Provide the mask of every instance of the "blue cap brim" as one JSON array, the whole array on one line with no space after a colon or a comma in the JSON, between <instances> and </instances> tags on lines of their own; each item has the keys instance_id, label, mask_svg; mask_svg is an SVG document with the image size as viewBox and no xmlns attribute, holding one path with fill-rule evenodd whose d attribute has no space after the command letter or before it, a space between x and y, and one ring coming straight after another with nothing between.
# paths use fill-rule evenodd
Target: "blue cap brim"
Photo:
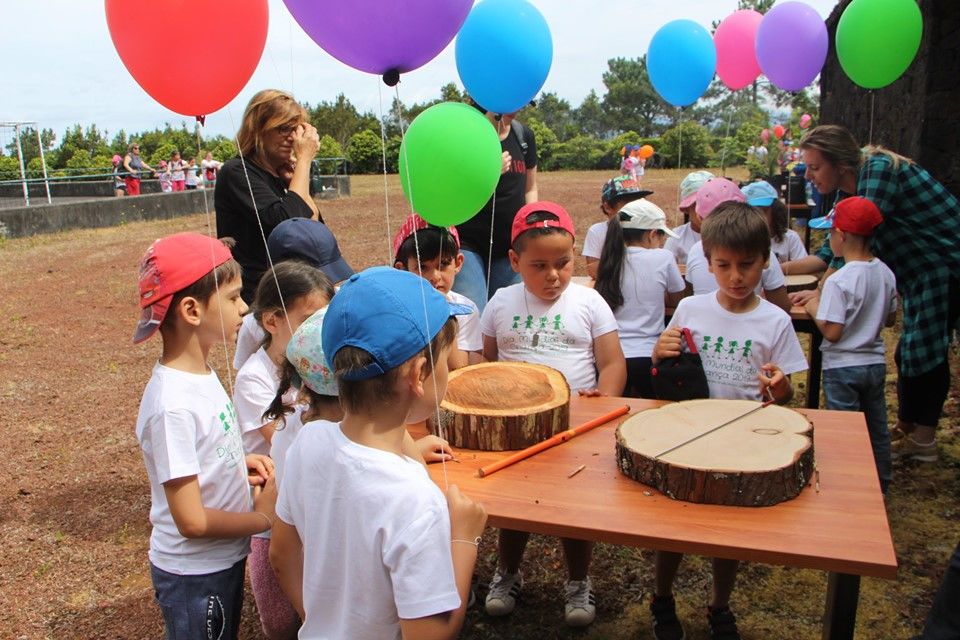
<instances>
[{"instance_id":1,"label":"blue cap brim","mask_svg":"<svg viewBox=\"0 0 960 640\"><path fill-rule=\"evenodd\" d=\"M823 217L815 218L810 220L808 224L809 227L815 229L831 229L833 225L832 224L832 218L829 216L825 216Z\"/></svg>"},{"instance_id":2,"label":"blue cap brim","mask_svg":"<svg viewBox=\"0 0 960 640\"><path fill-rule=\"evenodd\" d=\"M450 312L450 316L460 316L471 315L473 312L473 308L468 305L463 304L449 303Z\"/></svg>"},{"instance_id":3,"label":"blue cap brim","mask_svg":"<svg viewBox=\"0 0 960 640\"><path fill-rule=\"evenodd\" d=\"M768 197L758 197L747 200L747 204L751 206L758 206L763 207L772 205L775 199L774 197Z\"/></svg>"}]
</instances>

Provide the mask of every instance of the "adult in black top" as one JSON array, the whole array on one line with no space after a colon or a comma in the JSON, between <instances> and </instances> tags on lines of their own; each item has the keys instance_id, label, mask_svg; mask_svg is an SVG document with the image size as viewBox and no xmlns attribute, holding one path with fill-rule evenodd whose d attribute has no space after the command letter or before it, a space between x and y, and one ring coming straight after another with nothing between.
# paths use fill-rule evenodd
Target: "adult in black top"
<instances>
[{"instance_id":1,"label":"adult in black top","mask_svg":"<svg viewBox=\"0 0 960 640\"><path fill-rule=\"evenodd\" d=\"M472 300L481 312L490 296L498 289L519 281L519 277L511 268L508 255L512 222L517 211L526 203L538 201L537 174L538 158L534 134L528 127L515 120L513 114L496 115L477 106L497 130L501 143L503 159L502 173L494 195L474 217L457 226L464 258L463 268L457 276L453 289ZM487 285L488 257L492 256L489 287ZM491 247L491 225L493 229L493 242Z\"/></svg>"},{"instance_id":2,"label":"adult in black top","mask_svg":"<svg viewBox=\"0 0 960 640\"><path fill-rule=\"evenodd\" d=\"M288 94L275 90L265 90L256 94L247 106L237 137L241 156L227 161L218 173L214 197L218 237L234 238L233 256L241 266L243 287L240 295L249 304L252 300L258 282L269 266L264 238L281 222L289 218L304 217L322 221L316 204L309 193L309 164L319 149L319 137L315 128L308 123L306 110Z\"/></svg>"}]
</instances>

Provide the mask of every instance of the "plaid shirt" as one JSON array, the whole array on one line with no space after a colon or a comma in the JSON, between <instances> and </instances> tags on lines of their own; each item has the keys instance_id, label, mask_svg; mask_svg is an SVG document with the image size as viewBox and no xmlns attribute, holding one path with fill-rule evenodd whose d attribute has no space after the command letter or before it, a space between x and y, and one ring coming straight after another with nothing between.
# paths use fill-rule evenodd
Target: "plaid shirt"
<instances>
[{"instance_id":1,"label":"plaid shirt","mask_svg":"<svg viewBox=\"0 0 960 640\"><path fill-rule=\"evenodd\" d=\"M890 267L896 276L898 289L902 298L903 322L901 341L902 360L901 373L913 378L930 370L945 360L948 352L950 328L948 319L951 277L960 272L960 202L924 169L913 163L901 162L897 168L885 154L875 154L866 161L860 171L858 181L858 194L873 201L883 213L884 221L875 231L872 244L873 252ZM833 257L827 243L815 254L833 267L839 261Z\"/></svg>"}]
</instances>

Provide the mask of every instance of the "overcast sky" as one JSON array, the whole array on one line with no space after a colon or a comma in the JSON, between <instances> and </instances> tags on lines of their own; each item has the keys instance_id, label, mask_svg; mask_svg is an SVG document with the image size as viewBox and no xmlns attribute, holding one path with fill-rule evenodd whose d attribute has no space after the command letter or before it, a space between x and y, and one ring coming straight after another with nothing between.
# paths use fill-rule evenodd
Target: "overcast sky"
<instances>
[{"instance_id":1,"label":"overcast sky","mask_svg":"<svg viewBox=\"0 0 960 640\"><path fill-rule=\"evenodd\" d=\"M115 51L107 28L103 2L96 0L23 0L4 3L3 56L6 62L0 77L0 121L36 121L42 128L52 128L59 137L68 126L96 124L102 130L135 132L185 120L158 104L132 79ZM593 89L603 96L602 76L608 58L644 55L655 31L668 21L686 17L709 27L712 20L721 20L736 8L736 0L531 0L546 17L554 40L554 60L543 90L555 92L575 106ZM271 87L293 92L298 99L316 104L343 92L360 111L379 112L378 77L351 69L323 52L295 23L281 0L269 0L270 24L264 56L248 84L229 106L207 117L206 133L233 136L248 98L258 90ZM459 86L452 43L437 59L403 77L398 91L402 100L408 104L438 97L440 86L453 80ZM826 19L836 0L805 0ZM170 44L201 57L203 43L175 42ZM0 128L0 146L13 139L9 129ZM393 89L383 88L383 108L388 110Z\"/></svg>"}]
</instances>

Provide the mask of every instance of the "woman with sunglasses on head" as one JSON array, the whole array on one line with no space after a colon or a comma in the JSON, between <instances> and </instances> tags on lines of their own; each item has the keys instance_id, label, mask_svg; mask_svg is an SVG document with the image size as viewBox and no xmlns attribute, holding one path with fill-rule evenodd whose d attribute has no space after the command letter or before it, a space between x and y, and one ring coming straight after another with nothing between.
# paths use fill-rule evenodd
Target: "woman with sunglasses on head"
<instances>
[{"instance_id":1,"label":"woman with sunglasses on head","mask_svg":"<svg viewBox=\"0 0 960 640\"><path fill-rule=\"evenodd\" d=\"M123 166L126 173L124 179L127 195L132 196L140 195L140 191L141 171L146 170L156 173L156 170L147 164L140 156L140 147L138 142L131 142L128 147L128 151L123 160Z\"/></svg>"},{"instance_id":2,"label":"woman with sunglasses on head","mask_svg":"<svg viewBox=\"0 0 960 640\"><path fill-rule=\"evenodd\" d=\"M239 156L227 161L218 172L214 194L218 237L232 237L235 241L233 256L241 266L243 285L241 295L249 304L260 278L269 266L264 240L279 223L289 218L302 217L322 221L317 206L309 192L310 165L319 148L318 131L309 123L307 111L289 94L276 90L263 90L253 96L246 108L238 135Z\"/></svg>"}]
</instances>

